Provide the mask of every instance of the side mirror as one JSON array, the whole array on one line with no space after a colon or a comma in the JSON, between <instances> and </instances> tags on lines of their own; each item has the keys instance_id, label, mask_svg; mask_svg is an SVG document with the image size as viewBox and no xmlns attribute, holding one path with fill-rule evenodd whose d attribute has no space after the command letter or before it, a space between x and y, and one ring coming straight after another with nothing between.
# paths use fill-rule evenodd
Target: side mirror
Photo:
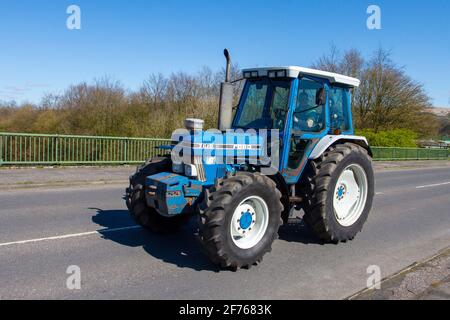
<instances>
[{"instance_id":1,"label":"side mirror","mask_svg":"<svg viewBox=\"0 0 450 320\"><path fill-rule=\"evenodd\" d=\"M325 105L326 101L326 93L324 88L319 88L321 89L317 90L316 97L316 105L320 106Z\"/></svg>"}]
</instances>

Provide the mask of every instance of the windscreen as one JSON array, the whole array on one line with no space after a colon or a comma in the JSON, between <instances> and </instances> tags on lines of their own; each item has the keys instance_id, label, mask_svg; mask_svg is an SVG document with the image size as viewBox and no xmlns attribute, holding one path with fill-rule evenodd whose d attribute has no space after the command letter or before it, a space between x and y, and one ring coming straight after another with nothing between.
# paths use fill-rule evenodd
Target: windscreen
<instances>
[{"instance_id":1,"label":"windscreen","mask_svg":"<svg viewBox=\"0 0 450 320\"><path fill-rule=\"evenodd\" d=\"M251 129L276 129L283 130L287 114L288 108L291 80L290 79L282 80L273 80L269 78L262 78L248 80L243 91L242 97L235 117L234 126L236 128Z\"/></svg>"}]
</instances>

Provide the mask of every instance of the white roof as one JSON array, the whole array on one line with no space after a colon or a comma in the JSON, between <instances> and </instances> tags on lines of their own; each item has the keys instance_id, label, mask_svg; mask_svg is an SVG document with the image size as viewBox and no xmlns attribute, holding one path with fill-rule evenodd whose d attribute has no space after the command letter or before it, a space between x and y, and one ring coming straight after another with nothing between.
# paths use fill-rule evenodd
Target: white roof
<instances>
[{"instance_id":1,"label":"white roof","mask_svg":"<svg viewBox=\"0 0 450 320\"><path fill-rule=\"evenodd\" d=\"M243 72L254 71L258 71L259 76L267 76L270 70L287 70L287 77L297 78L301 75L307 75L319 77L328 79L332 83L337 83L347 85L351 87L358 87L360 84L360 80L340 74L318 70L307 68L295 66L284 66L279 67L268 67L254 68L244 69Z\"/></svg>"}]
</instances>

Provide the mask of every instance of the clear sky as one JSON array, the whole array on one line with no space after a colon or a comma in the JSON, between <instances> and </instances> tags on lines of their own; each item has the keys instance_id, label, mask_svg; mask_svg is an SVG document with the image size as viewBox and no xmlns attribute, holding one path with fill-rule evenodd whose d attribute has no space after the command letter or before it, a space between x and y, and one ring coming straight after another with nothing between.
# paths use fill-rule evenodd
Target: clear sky
<instances>
[{"instance_id":1,"label":"clear sky","mask_svg":"<svg viewBox=\"0 0 450 320\"><path fill-rule=\"evenodd\" d=\"M122 82L128 89L136 89L149 74L159 72L166 74L176 71L196 72L204 65L216 70L224 65L222 50L229 47L233 59L242 67L270 65L295 65L308 66L329 49L333 43L342 50L352 47L359 49L363 54L369 54L380 45L392 52L394 60L405 67L408 74L423 84L436 106L450 106L450 0L411 1L401 0L307 0L166 0L162 1L127 0L0 0L0 100L10 100L38 102L45 92L60 92L69 85L108 75ZM382 30L370 30L366 27L367 7L373 3L381 8ZM67 7L73 3L81 8L81 30L66 29Z\"/></svg>"}]
</instances>

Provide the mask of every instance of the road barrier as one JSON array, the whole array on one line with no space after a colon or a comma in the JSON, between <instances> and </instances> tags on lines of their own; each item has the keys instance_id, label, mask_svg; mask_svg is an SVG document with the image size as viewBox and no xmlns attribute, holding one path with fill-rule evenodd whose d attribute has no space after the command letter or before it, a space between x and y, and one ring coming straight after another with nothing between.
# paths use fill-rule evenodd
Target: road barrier
<instances>
[{"instance_id":1,"label":"road barrier","mask_svg":"<svg viewBox=\"0 0 450 320\"><path fill-rule=\"evenodd\" d=\"M164 153L164 151L156 149L157 146L166 144L171 140L167 139L91 136L63 135L34 134L14 133L0 133L0 165L49 165L82 164L98 165L105 164L127 164L140 163L145 159Z\"/></svg>"},{"instance_id":2,"label":"road barrier","mask_svg":"<svg viewBox=\"0 0 450 320\"><path fill-rule=\"evenodd\" d=\"M66 165L85 164L89 165L124 164L134 164L142 162L146 159L168 151L155 148L161 145L167 145L171 139L92 136L67 135L31 134L23 133L0 133L0 165ZM373 147L374 160L443 160L448 159L448 149L401 148Z\"/></svg>"},{"instance_id":3,"label":"road barrier","mask_svg":"<svg viewBox=\"0 0 450 320\"><path fill-rule=\"evenodd\" d=\"M385 161L413 160L446 160L449 156L448 149L442 148L408 148L386 147L375 147L371 147L373 152L373 156L374 160Z\"/></svg>"}]
</instances>

